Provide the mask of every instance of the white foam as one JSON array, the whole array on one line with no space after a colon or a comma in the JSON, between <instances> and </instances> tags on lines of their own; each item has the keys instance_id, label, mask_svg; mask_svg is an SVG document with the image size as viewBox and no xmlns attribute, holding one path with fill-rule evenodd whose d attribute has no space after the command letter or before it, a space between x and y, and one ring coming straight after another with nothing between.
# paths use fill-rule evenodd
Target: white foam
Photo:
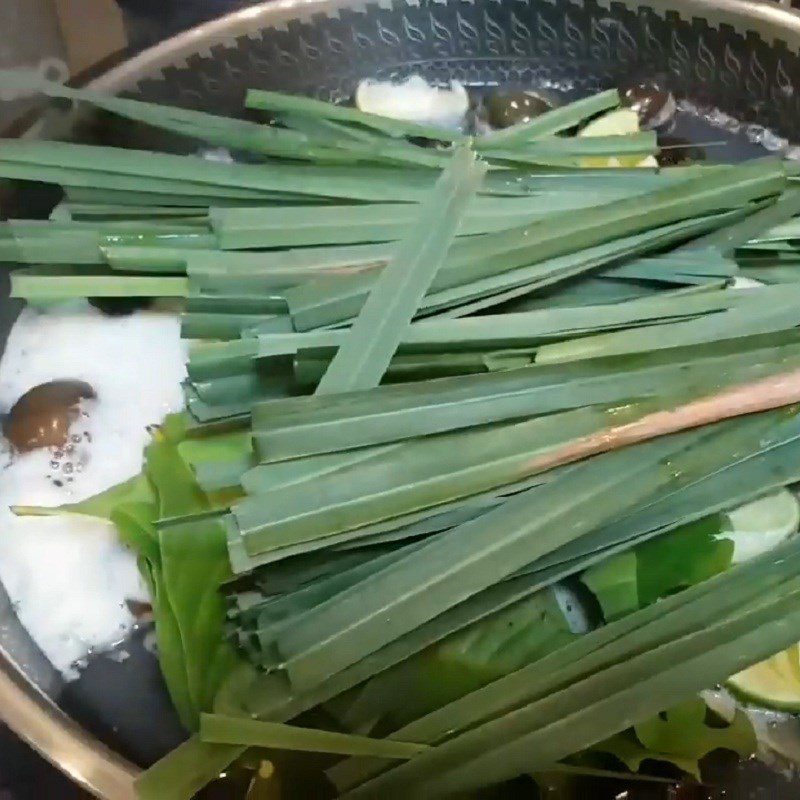
<instances>
[{"instance_id":1,"label":"white foam","mask_svg":"<svg viewBox=\"0 0 800 800\"><path fill-rule=\"evenodd\" d=\"M148 426L160 422L166 414L182 409L180 382L185 374L185 348L177 315L142 311L125 317L107 317L86 304L44 312L25 309L12 330L0 366L0 409L6 412L23 393L40 383L58 379L80 379L93 385L98 399L82 404L82 414L71 428L69 446L60 451L38 450L22 455L4 451L0 488L0 579L11 597L20 620L49 659L67 677L76 677L75 663L92 651L105 649L123 639L136 622L124 600L146 598L133 555L119 544L112 524L87 517L17 518L7 509L11 505L55 505L78 502L140 472L143 449L149 439Z\"/></svg>"},{"instance_id":2,"label":"white foam","mask_svg":"<svg viewBox=\"0 0 800 800\"><path fill-rule=\"evenodd\" d=\"M420 76L414 75L399 83L365 80L360 83L356 92L356 104L360 110L378 115L395 119L430 124L458 130L463 128L469 105L469 98L465 87L457 81L451 82L450 89L436 87L429 84Z\"/></svg>"}]
</instances>

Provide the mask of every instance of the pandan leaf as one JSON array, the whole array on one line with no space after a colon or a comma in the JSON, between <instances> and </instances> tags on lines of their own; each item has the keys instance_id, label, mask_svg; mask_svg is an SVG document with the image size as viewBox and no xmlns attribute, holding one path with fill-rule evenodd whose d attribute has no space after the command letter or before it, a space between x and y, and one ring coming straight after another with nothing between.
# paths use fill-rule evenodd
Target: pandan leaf
<instances>
[{"instance_id":1,"label":"pandan leaf","mask_svg":"<svg viewBox=\"0 0 800 800\"><path fill-rule=\"evenodd\" d=\"M467 148L457 148L448 166L442 173L430 196L419 205L419 218L406 237L398 242L396 252L377 280L351 329L316 388L316 395L368 388L377 385L388 367L406 329L444 259L452 242L467 204L479 186L487 166L477 163L474 154Z\"/></svg>"}]
</instances>

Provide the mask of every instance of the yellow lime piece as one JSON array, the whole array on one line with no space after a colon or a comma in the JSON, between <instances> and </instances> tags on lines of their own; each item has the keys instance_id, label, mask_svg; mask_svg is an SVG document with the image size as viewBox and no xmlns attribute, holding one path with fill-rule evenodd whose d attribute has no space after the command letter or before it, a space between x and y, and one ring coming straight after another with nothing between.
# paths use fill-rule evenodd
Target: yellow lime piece
<instances>
[{"instance_id":1,"label":"yellow lime piece","mask_svg":"<svg viewBox=\"0 0 800 800\"><path fill-rule=\"evenodd\" d=\"M638 133L640 129L638 114L631 109L623 108L608 112L588 123L580 132L579 136L601 136L624 135Z\"/></svg>"},{"instance_id":2,"label":"yellow lime piece","mask_svg":"<svg viewBox=\"0 0 800 800\"><path fill-rule=\"evenodd\" d=\"M738 695L760 706L777 710L800 711L800 644L796 644L783 651L731 677L727 682L728 688Z\"/></svg>"},{"instance_id":3,"label":"yellow lime piece","mask_svg":"<svg viewBox=\"0 0 800 800\"><path fill-rule=\"evenodd\" d=\"M621 108L607 113L588 123L580 132L579 136L605 136L634 134L640 131L638 114L631 109ZM581 159L581 167L592 168L621 167L625 168L646 167L657 167L658 163L653 156L628 156L624 157L596 157Z\"/></svg>"}]
</instances>

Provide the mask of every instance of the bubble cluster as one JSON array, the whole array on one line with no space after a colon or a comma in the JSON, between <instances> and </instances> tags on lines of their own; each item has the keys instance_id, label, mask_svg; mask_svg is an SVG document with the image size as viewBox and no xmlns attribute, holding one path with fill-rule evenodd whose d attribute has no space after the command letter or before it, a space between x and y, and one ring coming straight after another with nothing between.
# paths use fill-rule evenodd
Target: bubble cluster
<instances>
[{"instance_id":1,"label":"bubble cluster","mask_svg":"<svg viewBox=\"0 0 800 800\"><path fill-rule=\"evenodd\" d=\"M76 431L71 431L67 440L63 446L50 448L49 472L46 477L54 487L61 488L73 483L89 464L91 460L91 447L92 437L90 431L83 429ZM82 416L88 416L83 411Z\"/></svg>"}]
</instances>

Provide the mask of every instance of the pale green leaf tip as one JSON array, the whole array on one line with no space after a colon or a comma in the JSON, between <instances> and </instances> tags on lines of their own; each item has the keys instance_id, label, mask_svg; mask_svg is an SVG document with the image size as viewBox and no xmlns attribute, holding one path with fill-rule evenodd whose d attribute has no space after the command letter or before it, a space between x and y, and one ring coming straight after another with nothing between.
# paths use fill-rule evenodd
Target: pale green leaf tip
<instances>
[{"instance_id":1,"label":"pale green leaf tip","mask_svg":"<svg viewBox=\"0 0 800 800\"><path fill-rule=\"evenodd\" d=\"M23 517L34 517L57 516L70 513L74 513L60 507L50 507L21 505L13 505L9 507L14 516Z\"/></svg>"}]
</instances>

